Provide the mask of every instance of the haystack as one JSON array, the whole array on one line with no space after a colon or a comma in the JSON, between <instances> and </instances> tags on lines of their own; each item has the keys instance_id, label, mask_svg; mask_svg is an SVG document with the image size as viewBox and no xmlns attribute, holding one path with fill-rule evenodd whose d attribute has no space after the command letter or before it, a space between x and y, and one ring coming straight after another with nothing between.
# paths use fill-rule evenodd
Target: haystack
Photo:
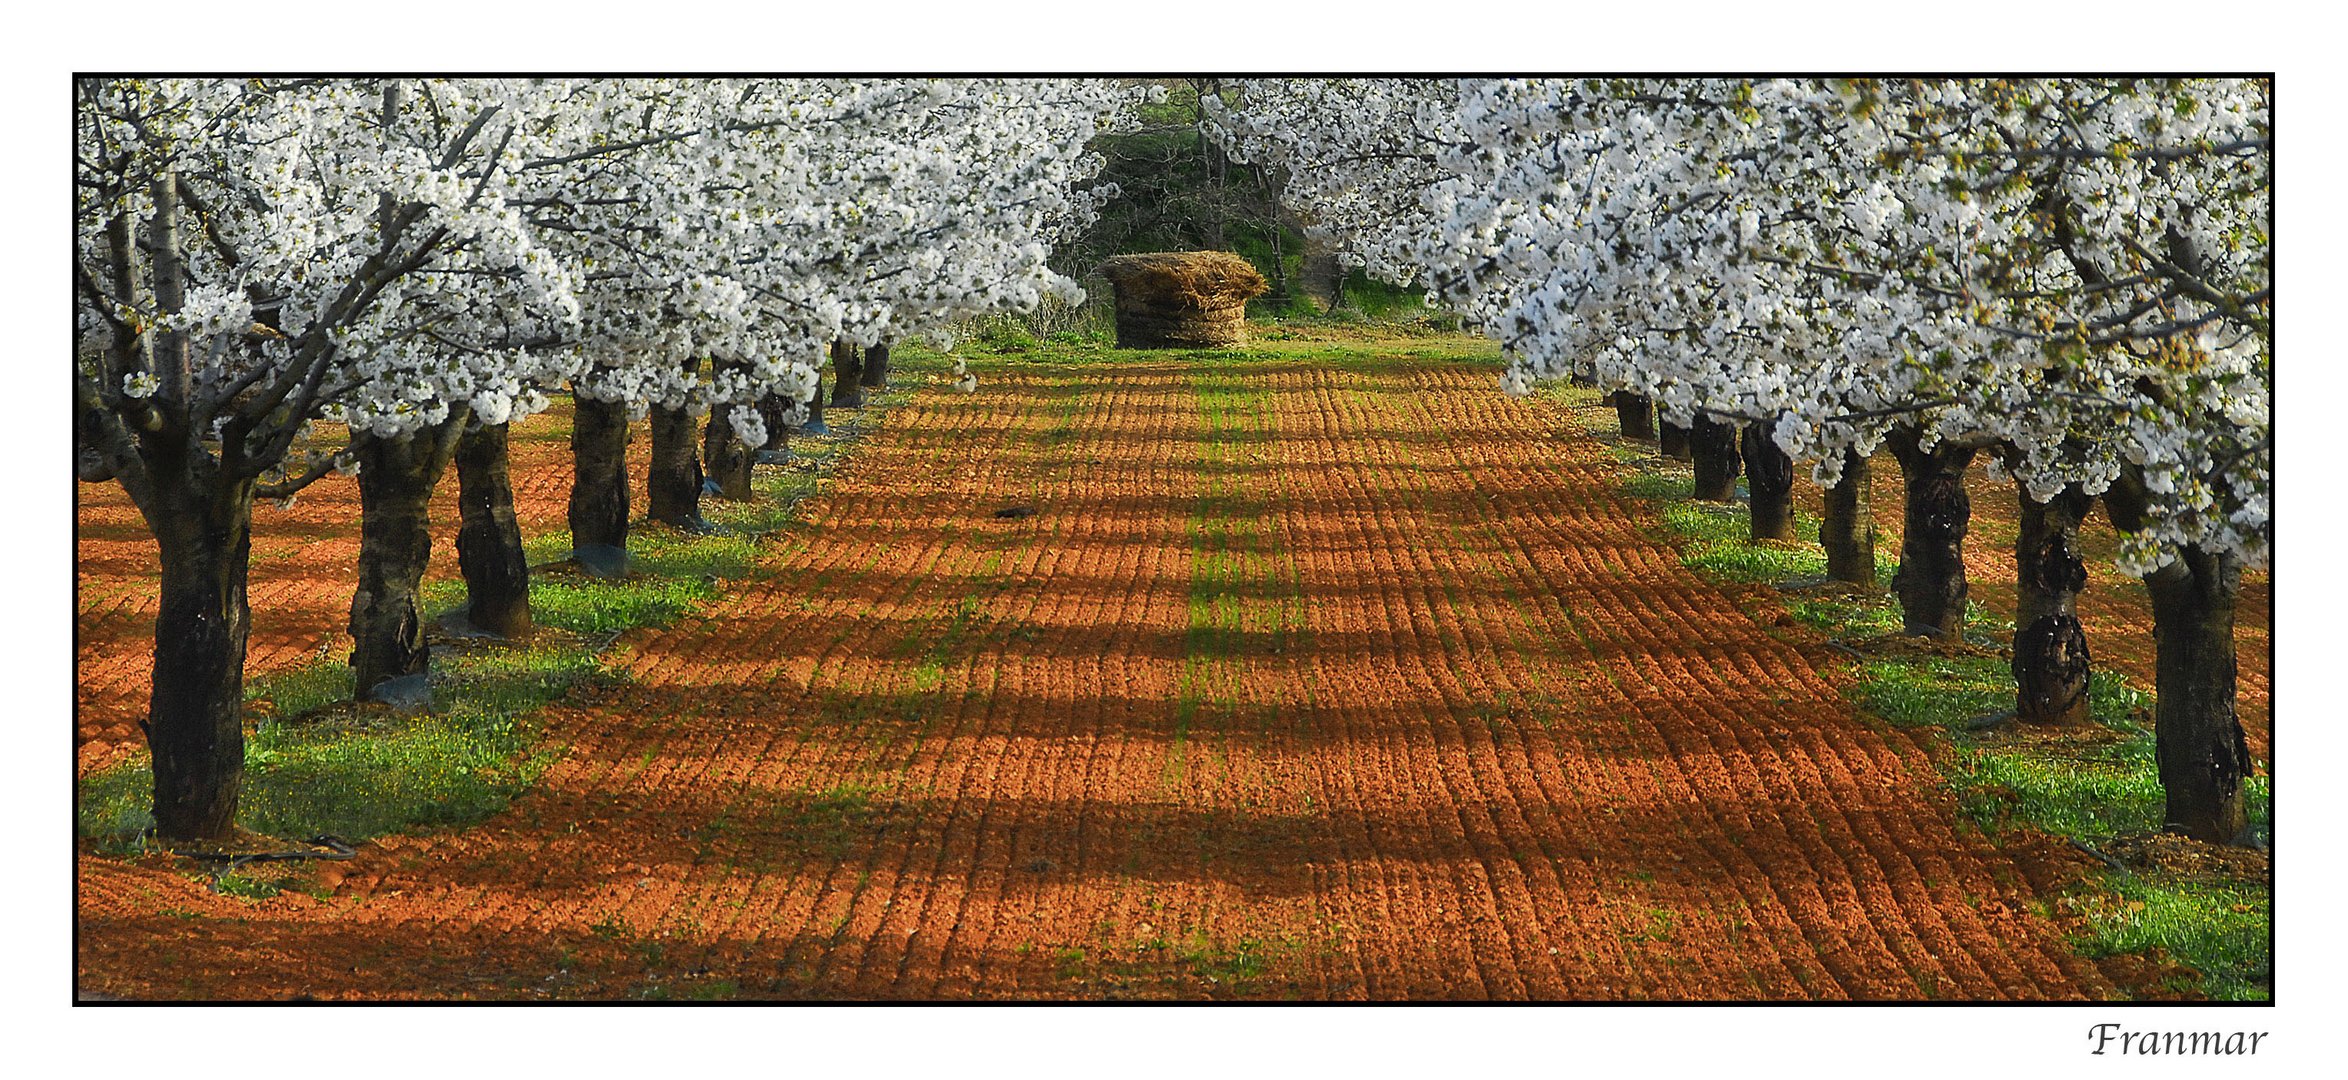
<instances>
[{"instance_id":1,"label":"haystack","mask_svg":"<svg viewBox=\"0 0 2348 1080\"><path fill-rule=\"evenodd\" d=\"M1244 259L1229 253L1213 251L1124 255L1108 259L1097 271L1114 286L1117 345L1124 348L1227 346L1243 342L1246 301L1269 290L1265 279Z\"/></svg>"}]
</instances>

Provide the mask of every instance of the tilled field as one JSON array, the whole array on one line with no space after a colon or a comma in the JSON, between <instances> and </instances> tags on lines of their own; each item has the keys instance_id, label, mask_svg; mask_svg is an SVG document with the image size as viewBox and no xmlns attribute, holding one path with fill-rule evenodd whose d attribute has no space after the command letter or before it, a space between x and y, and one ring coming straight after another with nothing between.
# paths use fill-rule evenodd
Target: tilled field
<instances>
[{"instance_id":1,"label":"tilled field","mask_svg":"<svg viewBox=\"0 0 2348 1080\"><path fill-rule=\"evenodd\" d=\"M894 413L755 578L699 617L625 642L630 684L577 695L547 716L548 737L568 748L538 790L480 828L377 842L307 893L240 901L171 871L81 857L78 957L83 990L130 997L1578 998L1582 999L2101 998L2132 977L2077 957L2035 903L2072 868L2052 851L1997 847L1954 822L1922 739L1854 716L1835 652L1741 612L1737 593L1686 570L1640 504L1617 495L1617 465L1557 403L1503 398L1482 366L1164 360L1103 367L1010 367L971 397L926 393ZM94 586L140 591L132 570L84 561L83 710L94 714L105 691L87 669L143 643L126 633L90 641Z\"/></svg>"}]
</instances>

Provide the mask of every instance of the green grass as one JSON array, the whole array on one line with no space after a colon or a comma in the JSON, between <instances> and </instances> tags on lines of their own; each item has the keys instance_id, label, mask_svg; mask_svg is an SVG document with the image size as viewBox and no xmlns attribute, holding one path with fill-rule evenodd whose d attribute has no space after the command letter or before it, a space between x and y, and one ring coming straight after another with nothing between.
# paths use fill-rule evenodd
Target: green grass
<instances>
[{"instance_id":1,"label":"green grass","mask_svg":"<svg viewBox=\"0 0 2348 1080\"><path fill-rule=\"evenodd\" d=\"M1272 948L1260 940L1246 936L1227 946L1195 930L1184 942L1174 948L1175 959L1188 966L1193 975L1240 994L1248 993L1268 970Z\"/></svg>"},{"instance_id":2,"label":"green grass","mask_svg":"<svg viewBox=\"0 0 2348 1080\"><path fill-rule=\"evenodd\" d=\"M1203 981L1212 987L1211 996L1245 996L1254 992L1278 960L1299 950L1300 942L1243 936L1227 943L1202 929L1192 929L1173 940L1160 934L1132 941L1129 947L1112 940L1113 928L1104 926L1095 949L1069 945L1053 952L1057 977L1069 980L1103 974L1120 983L1159 984L1162 988L1182 992L1197 992L1189 980ZM1110 959L1121 954L1132 959Z\"/></svg>"},{"instance_id":3,"label":"green grass","mask_svg":"<svg viewBox=\"0 0 2348 1080\"><path fill-rule=\"evenodd\" d=\"M419 828L472 824L502 809L543 771L554 755L540 747L526 715L583 681L604 676L589 653L578 649L538 648L450 657L435 672L438 713L416 717L364 716L307 723L289 719L349 695L348 667L327 659L254 681L247 696L274 700L280 719L264 720L248 739L238 824L259 834L305 838L327 832L354 841ZM152 768L143 757L86 779L77 805L77 833L120 846L151 825Z\"/></svg>"},{"instance_id":4,"label":"green grass","mask_svg":"<svg viewBox=\"0 0 2348 1080\"><path fill-rule=\"evenodd\" d=\"M348 699L353 677L348 665L322 648L306 663L246 680L245 697L248 703L267 702L273 715L279 717L301 716L326 705Z\"/></svg>"},{"instance_id":5,"label":"green grass","mask_svg":"<svg viewBox=\"0 0 2348 1080\"><path fill-rule=\"evenodd\" d=\"M1751 542L1745 511L1740 506L1690 502L1667 505L1662 513L1666 524L1689 541L1682 551L1683 563L1724 580L1744 582L1770 582L1825 575L1826 567L1824 552L1814 543L1797 541ZM1796 535L1817 535L1816 519L1796 514Z\"/></svg>"},{"instance_id":6,"label":"green grass","mask_svg":"<svg viewBox=\"0 0 2348 1080\"><path fill-rule=\"evenodd\" d=\"M1238 673L1248 653L1286 651L1307 629L1295 569L1277 548L1264 500L1248 489L1246 470L1250 440L1271 435L1276 424L1268 389L1248 372L1210 371L1195 373L1191 382L1204 420L1198 452L1203 481L1191 510L1192 564L1182 666L1177 686L1175 727L1161 778L1169 786L1182 783L1190 767L1193 739L1211 735L1215 752L1225 754L1235 726L1244 718L1269 716L1263 703L1243 700Z\"/></svg>"},{"instance_id":7,"label":"green grass","mask_svg":"<svg viewBox=\"0 0 2348 1080\"><path fill-rule=\"evenodd\" d=\"M1649 469L1637 472L1623 480L1620 486L1624 493L1634 497L1665 502L1691 500L1694 489L1692 476L1684 472L1673 472Z\"/></svg>"},{"instance_id":8,"label":"green grass","mask_svg":"<svg viewBox=\"0 0 2348 1080\"><path fill-rule=\"evenodd\" d=\"M2090 955L2102 956L2139 953L2158 948L2201 974L2200 991L2215 1000L2267 1000L2272 993L2272 898L2268 889L2198 882L2178 883L2117 874L2106 877L2108 892L2080 906L2090 928L2083 946Z\"/></svg>"},{"instance_id":9,"label":"green grass","mask_svg":"<svg viewBox=\"0 0 2348 1080\"><path fill-rule=\"evenodd\" d=\"M1884 597L1825 596L1794 599L1787 604L1787 611L1801 623L1822 632L1868 638L1897 633L1903 628L1898 606Z\"/></svg>"},{"instance_id":10,"label":"green grass","mask_svg":"<svg viewBox=\"0 0 2348 1080\"><path fill-rule=\"evenodd\" d=\"M2010 674L2001 662L1987 658L1896 657L1870 660L1860 665L1859 701L1871 712L1898 727L1959 727L1977 717L2013 707L2016 691Z\"/></svg>"},{"instance_id":11,"label":"green grass","mask_svg":"<svg viewBox=\"0 0 2348 1080\"><path fill-rule=\"evenodd\" d=\"M215 887L222 894L253 900L264 899L278 895L281 890L279 886L273 882L246 877L234 874L224 874L215 879Z\"/></svg>"},{"instance_id":12,"label":"green grass","mask_svg":"<svg viewBox=\"0 0 2348 1080\"><path fill-rule=\"evenodd\" d=\"M853 853L883 823L874 801L882 789L865 783L845 782L821 789L798 792L775 803L767 812L762 824L779 851L795 852L837 861Z\"/></svg>"},{"instance_id":13,"label":"green grass","mask_svg":"<svg viewBox=\"0 0 2348 1080\"><path fill-rule=\"evenodd\" d=\"M737 534L754 539L784 529L796 521L799 503L818 492L820 478L816 472L793 469L756 470L752 482L754 500L747 503L717 502L705 504L704 511L707 519Z\"/></svg>"}]
</instances>

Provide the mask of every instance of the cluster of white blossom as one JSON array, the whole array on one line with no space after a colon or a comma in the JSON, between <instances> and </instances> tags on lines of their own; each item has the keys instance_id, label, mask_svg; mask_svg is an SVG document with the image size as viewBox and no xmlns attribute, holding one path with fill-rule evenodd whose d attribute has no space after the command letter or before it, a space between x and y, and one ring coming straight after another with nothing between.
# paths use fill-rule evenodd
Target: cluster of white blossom
<instances>
[{"instance_id":1,"label":"cluster of white blossom","mask_svg":"<svg viewBox=\"0 0 2348 1080\"><path fill-rule=\"evenodd\" d=\"M517 79L100 80L77 84L78 316L84 332L80 367L101 404L161 394L192 408L231 436L281 431L316 415L392 438L443 422L460 409L493 423L540 411L561 386L633 409L731 407L737 419L766 394L809 400L826 344L842 336L865 343L922 331L965 312L1023 309L1076 288L1043 264L1060 230L1087 224L1107 192L1084 187L1101 165L1085 144L1130 111L1139 92L1107 81ZM110 275L121 233L154 221L150 180L168 174L182 200L185 295L166 305L143 283ZM176 379L148 347L165 334L188 343L185 379ZM229 399L259 388L283 415L232 420ZM763 423L737 425L763 442Z\"/></svg>"},{"instance_id":2,"label":"cluster of white blossom","mask_svg":"<svg viewBox=\"0 0 2348 1080\"><path fill-rule=\"evenodd\" d=\"M854 262L864 303L852 306L859 316L842 335L859 346L924 336L950 347L946 326L976 314L1030 311L1046 297L1081 304L1083 289L1046 263L1055 245L1092 225L1101 206L1117 194L1114 184L1091 184L1104 162L1089 146L1094 135L1130 128L1138 103L1162 90L1102 80L985 80L930 83L933 104L912 134L913 152L886 181L894 201L889 218L869 217ZM849 149L856 158L889 160L886 147Z\"/></svg>"},{"instance_id":3,"label":"cluster of white blossom","mask_svg":"<svg viewBox=\"0 0 2348 1080\"><path fill-rule=\"evenodd\" d=\"M1129 113L1136 93L1106 81L808 80L627 81L577 84L569 88L600 121L579 127L589 141L555 156L595 160L593 185L567 182L537 199L535 212L581 267L587 299L589 366L576 383L581 392L634 408L725 409L739 437L755 446L770 436L751 406L771 393L805 404L815 392L826 345L841 338L864 346L931 331L948 319L983 310L1030 310L1044 294L1070 295L1076 286L1044 265L1058 230L1088 223L1107 193L1082 187L1101 164L1085 147L1093 134ZM721 361L705 377L687 373L703 358ZM598 147L634 145L624 154L599 154Z\"/></svg>"},{"instance_id":4,"label":"cluster of white blossom","mask_svg":"<svg viewBox=\"0 0 2348 1080\"><path fill-rule=\"evenodd\" d=\"M561 120L520 80L113 80L86 80L77 86L77 282L84 337L81 374L120 368L123 388L162 395L165 404L210 421L207 432L251 441L228 450L266 470L279 437L313 416L327 416L386 438L406 435L468 406L485 415L519 415L545 406L532 386L567 376L564 360L528 346L576 334L579 308L569 268L543 246L511 199L531 132ZM169 198L182 295L167 302L153 282L131 272L122 239L156 226L158 197Z\"/></svg>"},{"instance_id":5,"label":"cluster of white blossom","mask_svg":"<svg viewBox=\"0 0 2348 1080\"><path fill-rule=\"evenodd\" d=\"M1385 279L1418 282L1502 341L1511 360L1502 388L1523 394L1537 378L1576 374L1654 398L1668 420L1684 423L1696 413L1774 422L1777 441L1832 483L1846 447L1870 453L1894 424L1916 424L1927 437L2009 448L2015 479L2041 499L2073 483L2094 494L2124 482L2147 497L2152 519L2131 536L2122 564L2141 573L2186 545L2263 560L2268 538L2271 134L2265 84L2238 80L1587 80L1249 81L1208 125L1235 148L1288 169L1287 196L1324 223L1342 223L1348 248Z\"/></svg>"},{"instance_id":6,"label":"cluster of white blossom","mask_svg":"<svg viewBox=\"0 0 2348 1080\"><path fill-rule=\"evenodd\" d=\"M1410 285L1420 274L1419 248L1441 225L1444 217L1431 207L1428 196L1454 180L1436 159L1438 151L1462 144L1455 86L1434 80L1313 78L1235 80L1236 104L1218 93L1201 97L1202 128L1225 147L1232 159L1283 173L1282 200L1306 218L1308 231L1333 246L1342 262L1393 284Z\"/></svg>"}]
</instances>

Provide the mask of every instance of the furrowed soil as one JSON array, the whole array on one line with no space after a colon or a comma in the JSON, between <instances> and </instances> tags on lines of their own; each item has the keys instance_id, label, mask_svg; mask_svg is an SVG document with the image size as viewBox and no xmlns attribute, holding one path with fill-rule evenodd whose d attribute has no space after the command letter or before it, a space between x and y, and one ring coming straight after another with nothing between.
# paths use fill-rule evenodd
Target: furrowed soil
<instances>
[{"instance_id":1,"label":"furrowed soil","mask_svg":"<svg viewBox=\"0 0 2348 1080\"><path fill-rule=\"evenodd\" d=\"M1643 503L1618 493L1622 469L1558 402L1494 394L1489 364L1395 359L1338 363L1119 353L1115 366L997 365L974 396L926 392L896 410L748 579L698 616L624 638L614 661L632 681L577 692L543 717L562 753L537 790L479 827L378 840L299 890L256 901L215 894L181 869L79 856L79 987L125 998L596 998L2015 999L2124 997L2130 975L2078 957L2045 910L2085 857L1962 827L1938 785L1929 738L1861 718L1846 701L1847 665L1815 636L1746 614L1755 587L1715 585L1686 568ZM135 524L86 489L82 525L82 766L127 753L152 588ZM339 623L356 533L322 504L316 520L263 518L267 542L303 544L270 579L305 599L273 613L255 560L255 634L304 653ZM568 460L516 432L525 530L559 527Z\"/></svg>"}]
</instances>

